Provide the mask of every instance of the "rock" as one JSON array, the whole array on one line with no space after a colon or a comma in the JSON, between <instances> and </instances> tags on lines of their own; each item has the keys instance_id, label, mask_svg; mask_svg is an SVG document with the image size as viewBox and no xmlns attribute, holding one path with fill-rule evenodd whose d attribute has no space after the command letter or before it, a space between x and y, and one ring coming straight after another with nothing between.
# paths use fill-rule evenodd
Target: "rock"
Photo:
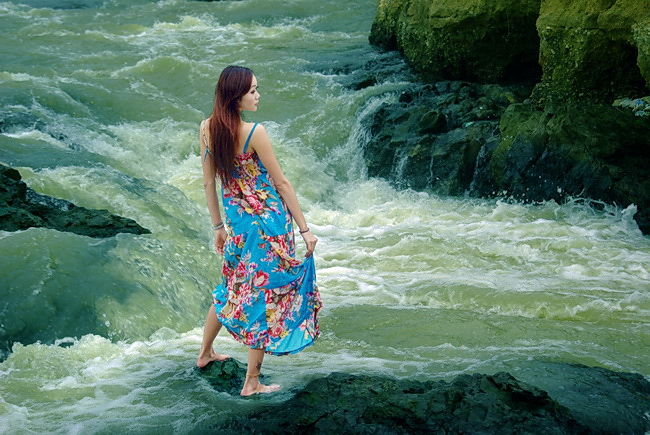
<instances>
[{"instance_id":1,"label":"rock","mask_svg":"<svg viewBox=\"0 0 650 435\"><path fill-rule=\"evenodd\" d=\"M560 202L570 198L580 197L626 207L633 204L637 207L635 219L643 233L650 233L650 172L650 124L646 109L650 114L650 99L620 99L616 106L585 103L548 104L543 111L533 104L523 104L528 88L522 87L477 84L465 82L439 82L434 84L415 85L402 93L397 101L385 102L361 121L370 130L369 138L363 149L369 176L387 178L397 187L428 191L442 195L489 197L502 196L533 202L552 200Z\"/></svg>"},{"instance_id":2,"label":"rock","mask_svg":"<svg viewBox=\"0 0 650 435\"><path fill-rule=\"evenodd\" d=\"M379 375L355 375L335 372L323 378L314 379L292 392L290 398L278 403L278 395L259 395L256 399L270 399L262 405L212 427L209 433L438 433L547 433L552 434L621 433L644 433L650 429L650 421L646 416L650 406L650 382L639 374L616 372L602 368L558 362L529 361L520 374L530 380L524 382L507 373L461 375L450 382L426 380L400 379ZM243 365L232 358L222 362L216 362L196 371L221 392L239 395L246 371Z\"/></svg>"},{"instance_id":3,"label":"rock","mask_svg":"<svg viewBox=\"0 0 650 435\"><path fill-rule=\"evenodd\" d=\"M428 80L468 80L478 82L517 81L539 78L540 72L538 61L539 38L535 24L537 19L541 0L502 0L498 1L462 0L433 1L429 0L379 0L377 14L371 29L370 42L386 49L397 49L403 53L410 65Z\"/></svg>"},{"instance_id":4,"label":"rock","mask_svg":"<svg viewBox=\"0 0 650 435\"><path fill-rule=\"evenodd\" d=\"M648 384L640 375L630 375L611 382L607 380L595 388L588 382L573 396L581 398L579 403L569 401L579 409L577 420L571 409L562 405L538 388L519 381L506 372L493 375L461 375L450 383L429 381L399 380L383 376L359 376L337 373L310 382L287 401L232 419L212 428L213 433L341 433L540 433L540 429L551 434L598 433L642 433L650 427L644 416L644 411L649 403ZM618 386L629 394L617 405L607 394L607 388ZM618 412L624 410L623 420L604 415L600 410L611 405ZM588 398L594 395L604 400L595 407ZM592 370L583 366L581 379ZM610 379L619 375L606 370ZM601 426L605 417L609 421Z\"/></svg>"},{"instance_id":5,"label":"rock","mask_svg":"<svg viewBox=\"0 0 650 435\"><path fill-rule=\"evenodd\" d=\"M534 89L533 98L543 106L549 101L578 100L609 104L616 98L622 97L647 95L650 82L650 2L646 0L582 0L578 1L556 0L542 0L537 26L540 38L540 52L539 61L543 71L541 83Z\"/></svg>"},{"instance_id":6,"label":"rock","mask_svg":"<svg viewBox=\"0 0 650 435\"><path fill-rule=\"evenodd\" d=\"M388 178L398 186L453 195L495 196L504 195L531 201L562 200L570 196L579 196L624 206L635 204L638 210L635 218L644 234L650 232L649 166L650 138L648 134L650 107L648 93L650 81L650 3L646 0L544 0L519 3L448 0L380 0L370 39L374 44L391 49L398 48L426 81L441 77L479 81L504 81L514 69L526 80L535 79L523 66L512 66L538 52L543 75L531 94L532 105L521 105L522 98L506 111L505 106L492 98L459 92L453 97L455 112L465 119L464 123L455 123L433 86L422 92L431 94L424 98L415 98L412 115L396 105L382 108L375 116L374 125L383 121L387 124L374 129L365 155L371 175ZM534 46L530 26L535 26L540 47ZM514 50L501 50L514 40ZM417 104L425 100L433 103L424 111L425 104ZM504 114L499 124L494 121Z\"/></svg>"},{"instance_id":7,"label":"rock","mask_svg":"<svg viewBox=\"0 0 650 435\"><path fill-rule=\"evenodd\" d=\"M413 67L427 80L468 80L478 82L494 82L542 79L534 92L534 99L544 106L547 101L583 100L610 104L617 97L647 95L650 79L650 5L647 0L581 0L471 1L455 0L434 1L428 0L380 0L369 38L371 43L386 49L399 50Z\"/></svg>"},{"instance_id":8,"label":"rock","mask_svg":"<svg viewBox=\"0 0 650 435\"><path fill-rule=\"evenodd\" d=\"M369 142L364 147L364 155L369 175L388 179L400 187L431 191L445 195L462 195L468 190L473 178L477 156L484 144L498 139L498 120L510 103L522 100L530 92L529 88L518 86L481 85L465 82L439 82L434 85L415 85L402 93L398 101L391 103L384 103L362 123L368 125L371 135Z\"/></svg>"},{"instance_id":9,"label":"rock","mask_svg":"<svg viewBox=\"0 0 650 435\"><path fill-rule=\"evenodd\" d=\"M0 164L0 230L13 231L24 230L31 227L43 227L70 232L91 237L110 237L120 233L147 234L151 232L147 229L142 227L130 219L110 214L107 210L93 210L77 206L68 201L39 194L30 189L21 179L20 173L16 170Z\"/></svg>"},{"instance_id":10,"label":"rock","mask_svg":"<svg viewBox=\"0 0 650 435\"><path fill-rule=\"evenodd\" d=\"M208 381L215 390L228 393L232 395L239 395L244 384L246 373L246 367L233 358L229 358L224 361L216 361L209 364L203 368L196 367L195 370L199 375ZM263 375L260 375L260 379L263 379Z\"/></svg>"},{"instance_id":11,"label":"rock","mask_svg":"<svg viewBox=\"0 0 650 435\"><path fill-rule=\"evenodd\" d=\"M599 367L589 367L581 364L553 363L535 361L527 368L534 373L534 380L527 381L545 391L561 405L569 409L573 417L584 426L590 428L589 433L614 434L642 434L650 431L650 420L647 416L650 409L650 383L644 376L634 373L617 372Z\"/></svg>"},{"instance_id":12,"label":"rock","mask_svg":"<svg viewBox=\"0 0 650 435\"><path fill-rule=\"evenodd\" d=\"M320 54L317 59L312 59L304 66L305 70L328 75L337 75L342 85L349 89L360 90L392 79L397 80L403 79L407 76L412 75L412 71L408 69L402 56L395 52L380 52L370 47L364 47L347 51L343 57L339 51Z\"/></svg>"},{"instance_id":13,"label":"rock","mask_svg":"<svg viewBox=\"0 0 650 435\"><path fill-rule=\"evenodd\" d=\"M638 51L637 64L641 73L645 79L646 83L650 83L650 25L646 24L644 25L640 23L633 26L633 39L636 45Z\"/></svg>"},{"instance_id":14,"label":"rock","mask_svg":"<svg viewBox=\"0 0 650 435\"><path fill-rule=\"evenodd\" d=\"M486 151L477 164L484 169L474 174L470 193L477 196L505 195L524 200L539 201L552 199L559 202L571 196L589 198L626 207L634 203L639 210L635 218L644 233L650 232L650 198L647 194L650 190L650 124L646 118L635 116L633 112L610 106L586 104L548 105L545 110L539 110L530 104L512 104L506 111L500 121L501 136L498 145L491 151Z\"/></svg>"},{"instance_id":15,"label":"rock","mask_svg":"<svg viewBox=\"0 0 650 435\"><path fill-rule=\"evenodd\" d=\"M507 373L498 373L494 375L461 375L450 383L429 381L397 380L390 377L333 373L326 377L311 381L293 397L287 401L230 421L213 428L217 433L251 433L264 427L264 433L496 433L533 433L542 426L549 433L576 433L586 429L571 417L569 411L558 404L543 391L518 381Z\"/></svg>"}]
</instances>

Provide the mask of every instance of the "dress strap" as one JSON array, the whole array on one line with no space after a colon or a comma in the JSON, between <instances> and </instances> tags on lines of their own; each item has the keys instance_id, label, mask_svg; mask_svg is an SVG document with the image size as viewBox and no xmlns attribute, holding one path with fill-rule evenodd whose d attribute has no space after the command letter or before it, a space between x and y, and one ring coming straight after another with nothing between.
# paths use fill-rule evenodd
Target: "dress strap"
<instances>
[{"instance_id":1,"label":"dress strap","mask_svg":"<svg viewBox=\"0 0 650 435\"><path fill-rule=\"evenodd\" d=\"M203 159L204 162L207 158L209 154L211 154L207 140L207 138L205 132L205 120L201 122L200 129L200 139L203 143L205 146L205 153Z\"/></svg>"},{"instance_id":2,"label":"dress strap","mask_svg":"<svg viewBox=\"0 0 650 435\"><path fill-rule=\"evenodd\" d=\"M244 146L243 153L246 153L251 138L255 129L258 124L259 123L255 123L252 128L248 136Z\"/></svg>"}]
</instances>

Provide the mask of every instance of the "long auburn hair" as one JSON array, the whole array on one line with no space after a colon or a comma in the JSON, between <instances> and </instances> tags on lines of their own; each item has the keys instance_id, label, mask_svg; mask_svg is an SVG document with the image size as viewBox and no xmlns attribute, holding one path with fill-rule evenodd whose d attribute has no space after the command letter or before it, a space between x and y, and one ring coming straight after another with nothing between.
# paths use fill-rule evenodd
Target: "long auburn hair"
<instances>
[{"instance_id":1,"label":"long auburn hair","mask_svg":"<svg viewBox=\"0 0 650 435\"><path fill-rule=\"evenodd\" d=\"M216 85L213 111L209 119L209 130L213 161L216 173L222 185L226 185L231 181L233 172L235 168L235 150L239 137L239 125L241 121L239 106L240 99L250 90L253 78L253 71L249 68L238 66L228 66L222 72Z\"/></svg>"}]
</instances>

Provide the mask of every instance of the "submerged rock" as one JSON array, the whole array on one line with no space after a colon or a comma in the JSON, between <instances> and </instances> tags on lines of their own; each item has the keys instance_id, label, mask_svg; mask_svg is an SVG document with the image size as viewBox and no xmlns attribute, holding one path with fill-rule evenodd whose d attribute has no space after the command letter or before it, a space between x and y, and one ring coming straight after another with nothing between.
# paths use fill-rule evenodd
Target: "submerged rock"
<instances>
[{"instance_id":1,"label":"submerged rock","mask_svg":"<svg viewBox=\"0 0 650 435\"><path fill-rule=\"evenodd\" d=\"M588 433L642 433L650 428L650 421L644 416L650 408L650 383L640 375L614 372L604 369L571 364L550 363L543 365L551 376L564 373L573 382L567 382L564 389L548 383L555 390L552 395L533 385L519 381L509 373L462 375L450 382L400 380L384 376L333 373L324 378L315 379L299 390L289 399L232 419L212 428L213 433L491 433L540 433L563 434Z\"/></svg>"},{"instance_id":2,"label":"submerged rock","mask_svg":"<svg viewBox=\"0 0 650 435\"><path fill-rule=\"evenodd\" d=\"M104 4L104 0L23 0L20 2L33 8L67 9L101 8Z\"/></svg>"},{"instance_id":3,"label":"submerged rock","mask_svg":"<svg viewBox=\"0 0 650 435\"><path fill-rule=\"evenodd\" d=\"M77 206L68 201L39 194L30 189L22 180L19 171L0 164L0 230L13 231L24 230L31 227L44 227L97 238L114 236L119 233L148 234L149 230L142 227L133 220L111 214L106 210L93 210Z\"/></svg>"}]
</instances>

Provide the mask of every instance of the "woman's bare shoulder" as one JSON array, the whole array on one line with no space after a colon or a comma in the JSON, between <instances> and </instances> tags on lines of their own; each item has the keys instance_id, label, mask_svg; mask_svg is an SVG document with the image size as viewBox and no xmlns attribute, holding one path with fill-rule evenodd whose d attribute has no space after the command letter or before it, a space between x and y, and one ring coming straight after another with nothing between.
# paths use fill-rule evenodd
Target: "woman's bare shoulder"
<instances>
[{"instance_id":1,"label":"woman's bare shoulder","mask_svg":"<svg viewBox=\"0 0 650 435\"><path fill-rule=\"evenodd\" d=\"M254 129L255 127L254 134L255 135L260 134L260 133L264 136L268 135L267 134L266 130L263 124L261 123L252 123L251 125L251 129L252 129L254 125Z\"/></svg>"},{"instance_id":2,"label":"woman's bare shoulder","mask_svg":"<svg viewBox=\"0 0 650 435\"><path fill-rule=\"evenodd\" d=\"M252 132L251 141L253 141L257 138L261 136L266 136L266 131L264 127L261 123L253 122L247 123L249 122L242 122L240 132L240 136L245 140Z\"/></svg>"}]
</instances>

